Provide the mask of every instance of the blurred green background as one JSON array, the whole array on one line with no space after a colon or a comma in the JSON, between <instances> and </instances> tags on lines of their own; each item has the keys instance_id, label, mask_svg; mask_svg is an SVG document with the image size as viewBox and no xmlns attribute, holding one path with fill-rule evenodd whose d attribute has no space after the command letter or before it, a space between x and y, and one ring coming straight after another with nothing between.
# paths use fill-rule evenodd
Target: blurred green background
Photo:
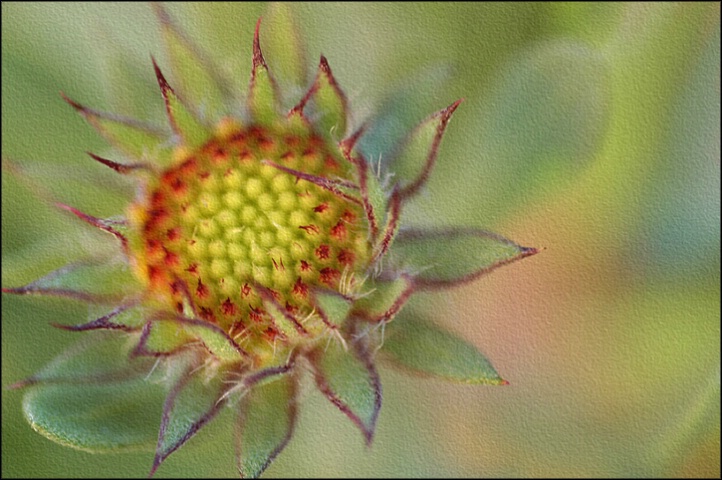
<instances>
[{"instance_id":1,"label":"blurred green background","mask_svg":"<svg viewBox=\"0 0 722 480\"><path fill-rule=\"evenodd\" d=\"M479 225L545 252L464 287L416 298L409 310L426 310L440 324L477 344L511 384L504 388L463 386L412 377L382 367L384 400L374 445L368 450L351 422L309 387L295 438L265 475L290 476L720 477L720 4L440 3L317 3L292 5L305 38L310 76L322 52L349 97L357 125L380 107L379 125L367 143L372 158L389 151L405 129L461 97L465 98L448 129L433 178L406 216L406 223ZM85 104L161 123L164 109L151 66L150 54L169 66L150 4L2 3L2 156L14 160L2 173L2 286L18 286L110 242L50 207L39 197L58 199L101 217L121 214L130 188L83 153L111 154L105 142L59 97L59 90ZM93 455L61 447L33 432L21 414L22 391L2 390L2 477L141 477L150 469L152 453ZM2 296L2 386L29 376L75 340L74 334L53 329L48 323L81 323L93 312L70 301ZM250 75L252 31L266 4L182 4L167 5L171 14L245 90ZM230 415L225 413L162 465L156 477L235 476ZM149 412L149 421L159 422L159 412Z\"/></svg>"}]
</instances>

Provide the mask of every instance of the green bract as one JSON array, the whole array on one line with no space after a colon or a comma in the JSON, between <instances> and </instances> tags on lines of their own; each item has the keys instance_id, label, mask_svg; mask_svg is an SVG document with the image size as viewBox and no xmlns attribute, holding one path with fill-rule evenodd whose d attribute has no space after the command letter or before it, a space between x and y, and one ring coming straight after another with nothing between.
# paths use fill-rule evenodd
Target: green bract
<instances>
[{"instance_id":1,"label":"green bract","mask_svg":"<svg viewBox=\"0 0 722 480\"><path fill-rule=\"evenodd\" d=\"M252 72L244 116L220 115L209 123L194 111L201 101L213 112L227 112L229 85L160 6L155 6L180 85L176 92L153 60L170 127L170 137L135 120L96 111L66 97L67 102L118 149L118 160L91 154L92 159L136 180L139 188L122 219L102 219L63 204L58 206L81 220L112 235L119 246L117 258L84 258L23 287L2 289L5 293L54 295L88 303L107 313L88 323L58 327L72 331L90 331L80 345L17 386L27 387L24 410L34 429L59 443L90 451L111 451L157 444L151 472L226 406L238 410L236 465L242 476L258 476L283 449L294 433L301 368L311 371L316 387L360 428L367 443L371 443L382 400L380 379L376 369L376 352L406 369L465 383L500 385L506 383L476 348L434 325L407 317L393 321L415 291L446 287L472 280L502 265L535 253L498 235L471 228L420 229L401 225L402 208L422 189L432 170L448 123L460 100L430 116L399 145L385 172L374 170L358 145L366 128L349 129L348 103L324 56L306 94L293 106L286 105L261 51L258 22L253 43ZM297 65L302 53L287 55L287 73L302 80L304 67ZM158 411L158 426L138 421L139 412ZM409 175L400 179L390 174L396 164ZM292 30L288 11L274 12Z\"/></svg>"}]
</instances>

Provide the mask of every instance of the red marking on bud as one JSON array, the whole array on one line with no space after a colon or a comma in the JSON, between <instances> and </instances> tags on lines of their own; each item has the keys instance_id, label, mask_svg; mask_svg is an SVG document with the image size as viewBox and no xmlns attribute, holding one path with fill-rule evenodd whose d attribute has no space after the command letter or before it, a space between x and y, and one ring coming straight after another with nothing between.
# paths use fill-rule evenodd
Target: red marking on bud
<instances>
[{"instance_id":1,"label":"red marking on bud","mask_svg":"<svg viewBox=\"0 0 722 480\"><path fill-rule=\"evenodd\" d=\"M235 340L238 335L239 335L246 330L246 326L241 322L237 321L232 324L230 329L229 330L229 336L230 336Z\"/></svg>"},{"instance_id":2,"label":"red marking on bud","mask_svg":"<svg viewBox=\"0 0 722 480\"><path fill-rule=\"evenodd\" d=\"M263 320L263 315L264 311L262 309L253 307L251 305L249 313L249 319L256 323L261 323Z\"/></svg>"},{"instance_id":3,"label":"red marking on bud","mask_svg":"<svg viewBox=\"0 0 722 480\"><path fill-rule=\"evenodd\" d=\"M356 215L352 212L348 210L347 210L342 214L341 219L344 221L348 223L353 223L356 219Z\"/></svg>"},{"instance_id":4,"label":"red marking on bud","mask_svg":"<svg viewBox=\"0 0 722 480\"><path fill-rule=\"evenodd\" d=\"M252 161L253 157L252 153L248 150L242 150L238 155L239 160L243 162L246 161L244 162Z\"/></svg>"},{"instance_id":5,"label":"red marking on bud","mask_svg":"<svg viewBox=\"0 0 722 480\"><path fill-rule=\"evenodd\" d=\"M257 139L261 139L266 136L266 130L260 126L258 125L253 125L248 128L248 131L249 135Z\"/></svg>"},{"instance_id":6,"label":"red marking on bud","mask_svg":"<svg viewBox=\"0 0 722 480\"><path fill-rule=\"evenodd\" d=\"M210 172L208 171L204 171L199 174L199 178L203 181L203 180L207 180L210 176Z\"/></svg>"},{"instance_id":7,"label":"red marking on bud","mask_svg":"<svg viewBox=\"0 0 722 480\"><path fill-rule=\"evenodd\" d=\"M184 193L187 189L187 185L184 181L179 178L175 178L171 185L172 190L177 194L180 194Z\"/></svg>"},{"instance_id":8,"label":"red marking on bud","mask_svg":"<svg viewBox=\"0 0 722 480\"><path fill-rule=\"evenodd\" d=\"M300 264L300 268L302 272L310 271L312 267L310 265L307 261L303 260L301 260Z\"/></svg>"},{"instance_id":9,"label":"red marking on bud","mask_svg":"<svg viewBox=\"0 0 722 480\"><path fill-rule=\"evenodd\" d=\"M201 279L199 277L198 284L198 285L195 292L197 297L203 299L203 298L207 298L210 294L210 292L207 286L203 284Z\"/></svg>"},{"instance_id":10,"label":"red marking on bud","mask_svg":"<svg viewBox=\"0 0 722 480\"><path fill-rule=\"evenodd\" d=\"M218 165L224 163L228 160L229 156L225 149L220 146L216 146L214 150L211 154L211 158L214 164Z\"/></svg>"},{"instance_id":11,"label":"red marking on bud","mask_svg":"<svg viewBox=\"0 0 722 480\"><path fill-rule=\"evenodd\" d=\"M326 169L332 170L336 170L339 168L339 164L335 158L330 155L327 155L324 161L324 165Z\"/></svg>"},{"instance_id":12,"label":"red marking on bud","mask_svg":"<svg viewBox=\"0 0 722 480\"><path fill-rule=\"evenodd\" d=\"M217 319L215 315L211 309L206 307L200 307L199 312L199 316L203 319L209 322L213 323L217 323Z\"/></svg>"},{"instance_id":13,"label":"red marking on bud","mask_svg":"<svg viewBox=\"0 0 722 480\"><path fill-rule=\"evenodd\" d=\"M165 252L164 262L166 266L171 267L177 266L180 262L180 258L179 257L176 253L169 251L168 250L164 248Z\"/></svg>"},{"instance_id":14,"label":"red marking on bud","mask_svg":"<svg viewBox=\"0 0 722 480\"><path fill-rule=\"evenodd\" d=\"M293 152L289 151L288 151L280 155L280 159L284 161L289 161L293 159L294 157L294 156Z\"/></svg>"},{"instance_id":15,"label":"red marking on bud","mask_svg":"<svg viewBox=\"0 0 722 480\"><path fill-rule=\"evenodd\" d=\"M198 274L198 265L197 263L193 263L185 270L195 276L199 275Z\"/></svg>"},{"instance_id":16,"label":"red marking on bud","mask_svg":"<svg viewBox=\"0 0 722 480\"><path fill-rule=\"evenodd\" d=\"M337 259L342 265L352 266L355 260L355 254L351 251L343 249L338 255Z\"/></svg>"},{"instance_id":17,"label":"red marking on bud","mask_svg":"<svg viewBox=\"0 0 722 480\"><path fill-rule=\"evenodd\" d=\"M310 148L306 148L302 153L302 156L304 160L308 160L312 158L316 154L316 150L314 148L308 147Z\"/></svg>"},{"instance_id":18,"label":"red marking on bud","mask_svg":"<svg viewBox=\"0 0 722 480\"><path fill-rule=\"evenodd\" d=\"M196 172L198 165L196 158L190 158L182 163L179 169L181 174L186 176L194 174Z\"/></svg>"},{"instance_id":19,"label":"red marking on bud","mask_svg":"<svg viewBox=\"0 0 722 480\"><path fill-rule=\"evenodd\" d=\"M331 228L330 233L331 236L339 240L344 240L347 235L347 230L345 225L341 219L335 226Z\"/></svg>"},{"instance_id":20,"label":"red marking on bud","mask_svg":"<svg viewBox=\"0 0 722 480\"><path fill-rule=\"evenodd\" d=\"M319 229L316 225L312 224L309 225L299 226L299 228L304 230L307 234L319 234L320 230Z\"/></svg>"},{"instance_id":21,"label":"red marking on bud","mask_svg":"<svg viewBox=\"0 0 722 480\"><path fill-rule=\"evenodd\" d=\"M228 168L224 173L224 178L228 177L232 175L234 171L232 168Z\"/></svg>"},{"instance_id":22,"label":"red marking on bud","mask_svg":"<svg viewBox=\"0 0 722 480\"><path fill-rule=\"evenodd\" d=\"M242 298L246 298L247 297L251 294L252 290L250 285L248 283L244 283L244 284L241 289L241 294Z\"/></svg>"},{"instance_id":23,"label":"red marking on bud","mask_svg":"<svg viewBox=\"0 0 722 480\"><path fill-rule=\"evenodd\" d=\"M284 137L284 143L290 147L295 147L299 145L300 143L300 138L297 136L291 135L287 135L289 136Z\"/></svg>"},{"instance_id":24,"label":"red marking on bud","mask_svg":"<svg viewBox=\"0 0 722 480\"><path fill-rule=\"evenodd\" d=\"M272 139L271 139L267 137L261 137L258 141L258 147L262 150L266 152L268 152L274 149L275 145L275 144Z\"/></svg>"},{"instance_id":25,"label":"red marking on bud","mask_svg":"<svg viewBox=\"0 0 722 480\"><path fill-rule=\"evenodd\" d=\"M324 202L315 207L314 207L313 211L317 213L322 213L327 210L329 206L327 202Z\"/></svg>"},{"instance_id":26,"label":"red marking on bud","mask_svg":"<svg viewBox=\"0 0 722 480\"><path fill-rule=\"evenodd\" d=\"M340 273L338 270L328 267L324 267L320 272L320 281L328 286L333 287L335 282L340 277Z\"/></svg>"},{"instance_id":27,"label":"red marking on bud","mask_svg":"<svg viewBox=\"0 0 722 480\"><path fill-rule=\"evenodd\" d=\"M150 256L154 256L158 254L162 248L162 244L158 240L153 238L146 239L145 251L146 249L146 255Z\"/></svg>"},{"instance_id":28,"label":"red marking on bud","mask_svg":"<svg viewBox=\"0 0 722 480\"><path fill-rule=\"evenodd\" d=\"M161 191L157 190L156 189L151 196L151 204L155 206L165 203L165 196Z\"/></svg>"},{"instance_id":29,"label":"red marking on bud","mask_svg":"<svg viewBox=\"0 0 722 480\"><path fill-rule=\"evenodd\" d=\"M307 297L308 291L308 286L304 283L300 277L298 277L293 287L292 293L303 298Z\"/></svg>"},{"instance_id":30,"label":"red marking on bud","mask_svg":"<svg viewBox=\"0 0 722 480\"><path fill-rule=\"evenodd\" d=\"M241 131L235 133L230 137L229 142L232 146L239 147L244 146L245 144L246 137L246 133Z\"/></svg>"},{"instance_id":31,"label":"red marking on bud","mask_svg":"<svg viewBox=\"0 0 722 480\"><path fill-rule=\"evenodd\" d=\"M279 334L278 330L277 330L272 327L268 327L263 333L263 337L267 340L271 342L275 341L275 340L279 335Z\"/></svg>"},{"instance_id":32,"label":"red marking on bud","mask_svg":"<svg viewBox=\"0 0 722 480\"><path fill-rule=\"evenodd\" d=\"M330 250L329 246L325 244L321 244L320 246L316 248L315 253L315 254L319 260L321 260L328 259L330 255Z\"/></svg>"},{"instance_id":33,"label":"red marking on bud","mask_svg":"<svg viewBox=\"0 0 722 480\"><path fill-rule=\"evenodd\" d=\"M221 306L221 312L226 316L232 316L236 315L237 311L236 305L229 299L231 298L227 298L223 303Z\"/></svg>"},{"instance_id":34,"label":"red marking on bud","mask_svg":"<svg viewBox=\"0 0 722 480\"><path fill-rule=\"evenodd\" d=\"M164 274L161 268L154 265L148 265L148 273L149 279L152 284L156 286L164 281Z\"/></svg>"},{"instance_id":35,"label":"red marking on bud","mask_svg":"<svg viewBox=\"0 0 722 480\"><path fill-rule=\"evenodd\" d=\"M166 235L167 239L172 242L175 241L180 240L181 236L181 228L179 227L175 227L167 230Z\"/></svg>"},{"instance_id":36,"label":"red marking on bud","mask_svg":"<svg viewBox=\"0 0 722 480\"><path fill-rule=\"evenodd\" d=\"M291 304L287 301L285 305L285 311L291 314L294 315L298 312L298 307L295 306Z\"/></svg>"},{"instance_id":37,"label":"red marking on bud","mask_svg":"<svg viewBox=\"0 0 722 480\"><path fill-rule=\"evenodd\" d=\"M319 148L323 147L325 144L325 140L321 137L317 135L312 135L308 141L308 142L311 146Z\"/></svg>"},{"instance_id":38,"label":"red marking on bud","mask_svg":"<svg viewBox=\"0 0 722 480\"><path fill-rule=\"evenodd\" d=\"M272 262L274 267L277 271L285 271L285 266L284 266L282 258L280 258L279 262L276 262L276 260L272 258Z\"/></svg>"}]
</instances>

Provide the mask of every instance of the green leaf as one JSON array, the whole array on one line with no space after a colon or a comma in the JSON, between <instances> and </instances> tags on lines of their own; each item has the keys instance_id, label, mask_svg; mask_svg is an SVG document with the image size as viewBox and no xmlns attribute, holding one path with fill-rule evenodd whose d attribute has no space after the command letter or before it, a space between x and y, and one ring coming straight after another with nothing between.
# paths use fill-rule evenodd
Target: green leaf
<instances>
[{"instance_id":1,"label":"green leaf","mask_svg":"<svg viewBox=\"0 0 722 480\"><path fill-rule=\"evenodd\" d=\"M161 31L163 40L171 62L173 78L185 100L198 110L207 112L209 118L216 118L221 115L229 113L227 106L232 98L231 89L228 80L223 76L222 72L211 60L210 56L205 52L172 20L163 6L158 2L154 2L153 7L162 27Z\"/></svg>"},{"instance_id":2,"label":"green leaf","mask_svg":"<svg viewBox=\"0 0 722 480\"><path fill-rule=\"evenodd\" d=\"M242 478L254 478L259 476L270 464L288 443L293 433L296 419L296 379L290 375L274 376L273 381L258 385L246 396L240 410L237 440L237 466Z\"/></svg>"},{"instance_id":3,"label":"green leaf","mask_svg":"<svg viewBox=\"0 0 722 480\"><path fill-rule=\"evenodd\" d=\"M69 264L48 274L41 278L22 287L8 288L3 288L3 292L23 295L32 294L66 297L88 302L101 303L113 303L141 291L141 286L125 261L115 260L107 262L94 259L90 259Z\"/></svg>"},{"instance_id":4,"label":"green leaf","mask_svg":"<svg viewBox=\"0 0 722 480\"><path fill-rule=\"evenodd\" d=\"M471 281L499 267L528 256L538 253L538 249L520 246L497 234L474 228L456 227L458 228L434 229L415 228L399 231L389 253L393 263L415 277L415 284L421 288L440 288Z\"/></svg>"},{"instance_id":5,"label":"green leaf","mask_svg":"<svg viewBox=\"0 0 722 480\"><path fill-rule=\"evenodd\" d=\"M214 374L209 376L207 370L191 363L191 368L186 371L169 394L164 404L159 436L151 475L169 455L180 447L191 438L209 421L213 418L223 404L220 400L225 386L222 375ZM195 373L191 374L194 369Z\"/></svg>"},{"instance_id":6,"label":"green leaf","mask_svg":"<svg viewBox=\"0 0 722 480\"><path fill-rule=\"evenodd\" d=\"M153 64L156 75L166 107L167 115L171 126L174 133L180 137L184 145L190 147L197 147L204 143L210 137L210 132L198 119L180 99L165 79L160 69L153 58Z\"/></svg>"},{"instance_id":7,"label":"green leaf","mask_svg":"<svg viewBox=\"0 0 722 480\"><path fill-rule=\"evenodd\" d=\"M471 344L441 329L429 322L416 318L411 318L410 314L404 313L402 317L390 323L386 329L382 351L395 363L418 373L427 374L461 383L474 384L502 385L507 384L498 374L483 354Z\"/></svg>"},{"instance_id":8,"label":"green leaf","mask_svg":"<svg viewBox=\"0 0 722 480\"><path fill-rule=\"evenodd\" d=\"M139 160L153 160L149 163L157 163L156 160L166 148L167 137L162 133L135 120L120 116L91 109L84 106L64 96L63 98L74 108L107 140L122 151Z\"/></svg>"},{"instance_id":9,"label":"green leaf","mask_svg":"<svg viewBox=\"0 0 722 480\"><path fill-rule=\"evenodd\" d=\"M83 340L26 381L15 386L30 386L23 402L23 409L26 417L34 429L53 441L82 450L96 452L125 450L152 446L157 435L157 419L163 399L163 388L144 379L152 372L153 359L128 359L129 344L127 336L106 332L85 333Z\"/></svg>"},{"instance_id":10,"label":"green leaf","mask_svg":"<svg viewBox=\"0 0 722 480\"><path fill-rule=\"evenodd\" d=\"M33 386L24 398L23 405L24 414L35 431L60 444L89 452L113 452L152 447L157 435L157 420L162 402L162 389L158 386L139 380L107 385L73 385L53 384Z\"/></svg>"},{"instance_id":11,"label":"green leaf","mask_svg":"<svg viewBox=\"0 0 722 480\"><path fill-rule=\"evenodd\" d=\"M316 351L312 357L315 380L318 388L330 401L353 421L361 430L368 444L372 441L376 421L381 405L381 387L378 375L367 352L362 350L354 343L348 352L340 342L331 342L325 350L321 349Z\"/></svg>"},{"instance_id":12,"label":"green leaf","mask_svg":"<svg viewBox=\"0 0 722 480\"><path fill-rule=\"evenodd\" d=\"M279 81L297 87L305 87L307 83L307 73L306 50L297 23L294 18L291 4L280 2L271 2L267 8L267 13L263 15L264 22L267 26L268 33L265 37L265 49L271 67Z\"/></svg>"}]
</instances>

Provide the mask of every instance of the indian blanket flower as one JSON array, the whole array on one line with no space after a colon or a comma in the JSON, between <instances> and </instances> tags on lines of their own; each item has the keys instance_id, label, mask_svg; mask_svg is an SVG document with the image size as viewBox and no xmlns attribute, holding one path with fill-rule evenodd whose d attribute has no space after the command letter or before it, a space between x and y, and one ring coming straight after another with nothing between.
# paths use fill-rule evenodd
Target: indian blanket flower
<instances>
[{"instance_id":1,"label":"indian blanket flower","mask_svg":"<svg viewBox=\"0 0 722 480\"><path fill-rule=\"evenodd\" d=\"M381 167L371 163L359 146L366 127L349 128L346 97L323 55L309 89L294 105L287 105L262 53L258 22L253 40L252 73L243 112L211 119L198 113L198 105L214 106L204 98L191 99L192 92L226 92L229 86L160 5L156 7L170 55L185 86L176 90L167 80L156 60L151 61L166 108L170 134L130 119L98 111L67 97L63 98L118 150L113 158L91 154L92 159L137 181L137 192L122 218L103 219L61 203L56 205L77 219L112 235L118 247L118 256L78 260L25 286L3 289L4 293L60 296L90 304L103 313L90 322L58 328L87 335L84 341L33 376L15 385L28 389L23 405L26 417L36 431L63 444L90 451L116 450L146 444L147 430L132 413L143 389L160 389L164 394L151 473L226 406L238 411L236 430L237 469L242 476L259 476L288 443L296 426L299 384L308 380L358 427L370 445L383 399L376 357L410 370L468 383L502 385L506 383L475 347L428 322L397 316L414 292L443 288L470 281L498 267L537 252L475 227L417 228L401 224L403 207L419 193L432 171L446 127L460 100L432 115L411 132ZM394 164L415 165L416 173L407 179L392 175ZM194 88L185 74L208 82Z\"/></svg>"}]
</instances>

